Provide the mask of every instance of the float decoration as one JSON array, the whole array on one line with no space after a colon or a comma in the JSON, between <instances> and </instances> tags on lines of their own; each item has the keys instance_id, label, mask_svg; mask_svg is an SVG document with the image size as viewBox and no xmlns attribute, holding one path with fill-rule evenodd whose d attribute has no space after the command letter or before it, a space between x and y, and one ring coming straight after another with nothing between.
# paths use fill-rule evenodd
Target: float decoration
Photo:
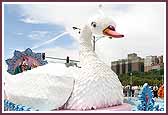
<instances>
[{"instance_id":1,"label":"float decoration","mask_svg":"<svg viewBox=\"0 0 168 115\"><path fill-rule=\"evenodd\" d=\"M159 88L158 93L158 97L163 98L164 98L164 86L162 84Z\"/></svg>"},{"instance_id":2,"label":"float decoration","mask_svg":"<svg viewBox=\"0 0 168 115\"><path fill-rule=\"evenodd\" d=\"M23 105L17 104L13 104L15 103L8 101L10 100L5 99L4 102L4 111L35 111L31 108ZM37 111L39 110L34 110Z\"/></svg>"},{"instance_id":3,"label":"float decoration","mask_svg":"<svg viewBox=\"0 0 168 115\"><path fill-rule=\"evenodd\" d=\"M153 94L152 90L148 84L149 83L145 83L142 88L138 97L139 98L139 102L140 102L137 107L138 110L141 111L163 111L164 109L163 108L159 108L159 105L155 105L154 97Z\"/></svg>"},{"instance_id":4,"label":"float decoration","mask_svg":"<svg viewBox=\"0 0 168 115\"><path fill-rule=\"evenodd\" d=\"M22 52L15 50L14 52L14 56L10 59L5 60L7 65L8 65L8 69L7 72L13 75L15 74L15 69L19 66L20 66L23 61L25 60L26 62L30 67L30 68L34 68L35 67L44 65L48 63L45 59L45 53L37 53L31 52L33 51L29 48L26 49L26 50Z\"/></svg>"}]
</instances>

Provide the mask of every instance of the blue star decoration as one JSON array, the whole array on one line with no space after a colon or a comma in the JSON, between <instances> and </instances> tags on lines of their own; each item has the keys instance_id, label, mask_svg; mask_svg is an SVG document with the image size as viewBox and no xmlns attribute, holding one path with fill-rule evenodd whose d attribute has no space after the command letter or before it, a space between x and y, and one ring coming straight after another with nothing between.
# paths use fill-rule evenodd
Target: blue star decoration
<instances>
[{"instance_id":1,"label":"blue star decoration","mask_svg":"<svg viewBox=\"0 0 168 115\"><path fill-rule=\"evenodd\" d=\"M4 111L39 111L37 109L35 110L30 107L19 104L16 104L6 99L4 101Z\"/></svg>"},{"instance_id":2,"label":"blue star decoration","mask_svg":"<svg viewBox=\"0 0 168 115\"><path fill-rule=\"evenodd\" d=\"M164 111L164 108L159 108L159 105L155 105L154 97L153 92L151 88L148 84L149 83L145 83L143 86L143 87L140 92L138 96L139 102L140 102L137 107L138 110L141 111Z\"/></svg>"}]
</instances>

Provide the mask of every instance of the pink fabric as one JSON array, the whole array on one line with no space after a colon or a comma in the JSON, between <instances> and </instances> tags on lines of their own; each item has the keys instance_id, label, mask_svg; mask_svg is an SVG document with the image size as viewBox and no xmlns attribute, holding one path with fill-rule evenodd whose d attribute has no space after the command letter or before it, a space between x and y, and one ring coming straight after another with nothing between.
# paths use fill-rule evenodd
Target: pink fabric
<instances>
[{"instance_id":1,"label":"pink fabric","mask_svg":"<svg viewBox=\"0 0 168 115\"><path fill-rule=\"evenodd\" d=\"M131 111L131 105L130 104L125 103L121 105L118 105L118 106L108 107L108 108L101 108L101 109L96 109L96 110L86 110L86 111ZM58 110L58 111L80 111L80 110ZM82 111L82 110L81 111Z\"/></svg>"},{"instance_id":2,"label":"pink fabric","mask_svg":"<svg viewBox=\"0 0 168 115\"><path fill-rule=\"evenodd\" d=\"M34 64L38 66L41 64L38 62L39 61L34 58L30 56L24 56L25 60L26 58L26 64L27 62L29 66L33 66L31 65ZM15 64L14 69L15 70L17 66L18 66L22 63L23 59L23 57L19 59L18 59Z\"/></svg>"}]
</instances>

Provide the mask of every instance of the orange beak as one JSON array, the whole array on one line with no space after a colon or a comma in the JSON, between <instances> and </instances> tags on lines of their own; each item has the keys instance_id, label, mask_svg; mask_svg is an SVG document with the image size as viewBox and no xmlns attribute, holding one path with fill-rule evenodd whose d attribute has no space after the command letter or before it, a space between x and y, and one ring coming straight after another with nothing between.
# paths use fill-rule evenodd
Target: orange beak
<instances>
[{"instance_id":1,"label":"orange beak","mask_svg":"<svg viewBox=\"0 0 168 115\"><path fill-rule=\"evenodd\" d=\"M125 36L121 34L116 32L114 27L110 28L112 27L110 26L108 27L107 28L103 30L103 34L109 36L111 38L112 37L117 38L121 38Z\"/></svg>"}]
</instances>

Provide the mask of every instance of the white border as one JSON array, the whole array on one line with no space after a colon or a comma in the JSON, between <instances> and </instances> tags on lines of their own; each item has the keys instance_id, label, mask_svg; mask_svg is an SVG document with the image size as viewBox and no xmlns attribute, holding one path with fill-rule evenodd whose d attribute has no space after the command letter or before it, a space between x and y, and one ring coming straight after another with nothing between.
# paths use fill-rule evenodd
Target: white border
<instances>
[{"instance_id":1,"label":"white border","mask_svg":"<svg viewBox=\"0 0 168 115\"><path fill-rule=\"evenodd\" d=\"M165 101L164 107L164 111L103 111L105 110L101 111L4 111L4 93L3 91L4 87L3 83L4 79L3 75L4 63L5 63L4 58L4 5L7 4L47 4L66 4L64 3L73 4L105 4L163 4L164 6L164 56L163 54L164 62L164 87L166 87L166 55L166 2L2 2L2 113L166 113L166 88L164 88L164 103Z\"/></svg>"},{"instance_id":2,"label":"white border","mask_svg":"<svg viewBox=\"0 0 168 115\"><path fill-rule=\"evenodd\" d=\"M66 4L64 3L73 4L166 4L166 2L1 2L4 4L47 4L45 3L50 4Z\"/></svg>"},{"instance_id":3,"label":"white border","mask_svg":"<svg viewBox=\"0 0 168 115\"><path fill-rule=\"evenodd\" d=\"M165 100L164 98L165 103L164 106L164 110L166 110L166 104L167 106L166 99L167 97L166 96L167 92L166 94L166 87L167 89L166 84L167 84L166 81L166 69L167 71L166 67L166 63L167 65L166 60L166 2L164 5L164 55L163 56L164 60L163 58L164 62L164 96Z\"/></svg>"},{"instance_id":4,"label":"white border","mask_svg":"<svg viewBox=\"0 0 168 115\"><path fill-rule=\"evenodd\" d=\"M2 114L4 111L4 84L3 83L4 79L3 75L4 63L4 4L2 4L2 67L1 65L2 69L2 84L1 82L2 86Z\"/></svg>"}]
</instances>

